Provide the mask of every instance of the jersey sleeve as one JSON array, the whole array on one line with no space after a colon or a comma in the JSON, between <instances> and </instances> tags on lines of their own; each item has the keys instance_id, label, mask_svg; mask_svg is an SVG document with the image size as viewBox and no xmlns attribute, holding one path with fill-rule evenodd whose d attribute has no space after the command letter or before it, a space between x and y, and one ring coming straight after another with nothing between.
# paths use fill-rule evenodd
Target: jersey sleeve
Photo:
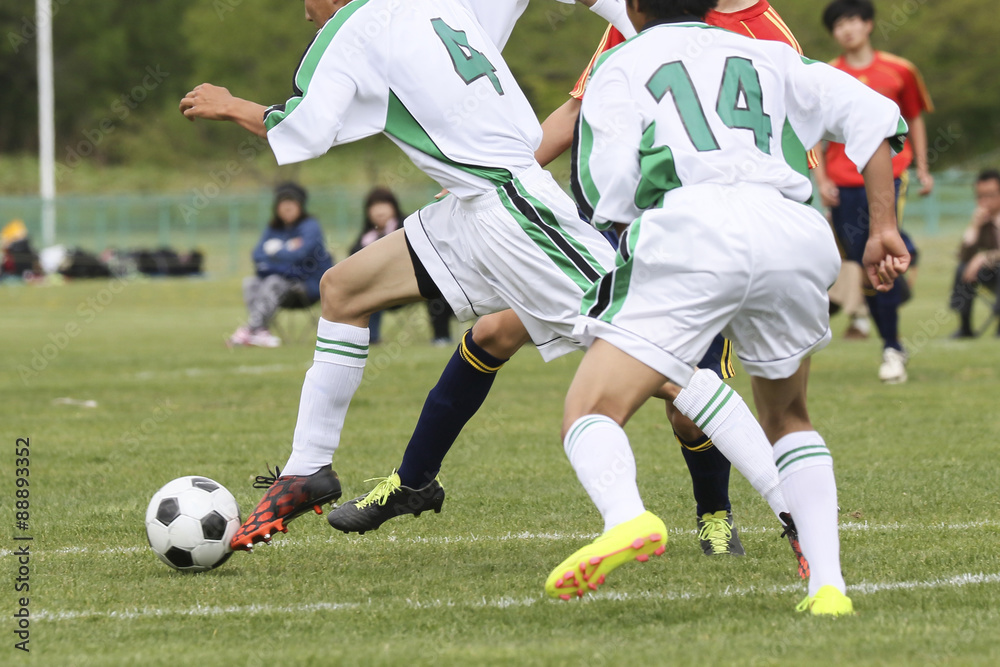
<instances>
[{"instance_id":1,"label":"jersey sleeve","mask_svg":"<svg viewBox=\"0 0 1000 667\"><path fill-rule=\"evenodd\" d=\"M844 143L847 157L861 170L867 164L884 139L889 139L893 151L900 152L908 128L896 104L851 76L830 66L798 56L792 49L786 49L788 63L785 95L788 120L805 146L815 145L822 140Z\"/></svg>"},{"instance_id":2,"label":"jersey sleeve","mask_svg":"<svg viewBox=\"0 0 1000 667\"><path fill-rule=\"evenodd\" d=\"M470 10L499 51L502 51L511 34L516 23L525 10L528 4L528 0L460 0ZM558 0L562 2L575 2L575 0Z\"/></svg>"},{"instance_id":3,"label":"jersey sleeve","mask_svg":"<svg viewBox=\"0 0 1000 667\"><path fill-rule=\"evenodd\" d=\"M580 100L582 99L587 85L588 80L599 59L605 52L626 41L626 37L616 28L612 25L609 25L601 39L596 50L588 64L580 76L574 88L570 93L571 97Z\"/></svg>"},{"instance_id":4,"label":"jersey sleeve","mask_svg":"<svg viewBox=\"0 0 1000 667\"><path fill-rule=\"evenodd\" d=\"M904 118L913 119L924 111L933 112L934 106L920 72L913 64L906 61L899 68L903 81L900 104L900 109Z\"/></svg>"},{"instance_id":5,"label":"jersey sleeve","mask_svg":"<svg viewBox=\"0 0 1000 667\"><path fill-rule=\"evenodd\" d=\"M358 52L349 42L353 27L349 21L354 12L347 12L349 5L334 16L319 32L303 56L294 78L294 94L287 102L270 107L265 111L264 120L268 141L279 165L298 162L324 155L333 146L358 140L383 131L388 101L388 81L384 74L377 71L378 57L350 57L351 52Z\"/></svg>"},{"instance_id":6,"label":"jersey sleeve","mask_svg":"<svg viewBox=\"0 0 1000 667\"><path fill-rule=\"evenodd\" d=\"M598 229L606 229L615 223L629 223L640 216L643 210L636 205L635 196L640 180L640 145L643 133L641 116L633 101L627 74L619 69L613 67L601 69L593 76L583 103L574 139L571 180L573 192L581 209Z\"/></svg>"}]
</instances>

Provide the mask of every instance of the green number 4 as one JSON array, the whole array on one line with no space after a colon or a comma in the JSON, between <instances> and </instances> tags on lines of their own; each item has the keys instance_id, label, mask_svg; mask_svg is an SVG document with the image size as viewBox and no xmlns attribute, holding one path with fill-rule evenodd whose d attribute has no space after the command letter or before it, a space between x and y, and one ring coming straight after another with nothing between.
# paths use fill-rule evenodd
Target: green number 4
<instances>
[{"instance_id":1,"label":"green number 4","mask_svg":"<svg viewBox=\"0 0 1000 667\"><path fill-rule=\"evenodd\" d=\"M770 142L773 134L770 116L763 111L763 96L758 73L749 59L738 57L729 57L726 62L716 108L716 112L728 128L753 131L757 148L766 154L770 154ZM661 65L646 84L647 89L658 103L669 91L672 95L684 126L696 149L702 152L720 149L718 143L710 127L688 71L681 61Z\"/></svg>"},{"instance_id":2,"label":"green number 4","mask_svg":"<svg viewBox=\"0 0 1000 667\"><path fill-rule=\"evenodd\" d=\"M452 61L456 72L464 81L468 85L484 76L488 78L499 95L505 94L496 73L496 69L484 54L470 46L465 32L455 30L449 26L440 18L433 18L431 22L437 35L445 46Z\"/></svg>"}]
</instances>

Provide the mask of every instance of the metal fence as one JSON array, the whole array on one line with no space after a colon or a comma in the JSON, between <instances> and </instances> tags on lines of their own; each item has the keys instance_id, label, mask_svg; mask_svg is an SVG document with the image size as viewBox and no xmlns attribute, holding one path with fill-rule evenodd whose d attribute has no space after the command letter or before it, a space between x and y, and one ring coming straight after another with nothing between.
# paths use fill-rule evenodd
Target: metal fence
<instances>
[{"instance_id":1,"label":"metal fence","mask_svg":"<svg viewBox=\"0 0 1000 667\"><path fill-rule=\"evenodd\" d=\"M205 253L207 272L217 275L244 273L250 270L249 254L271 214L273 201L270 189L242 194L200 192L173 194L66 195L58 197L56 243L98 253L109 248L123 249L171 247L179 251L198 249ZM931 197L919 197L915 180L911 184L905 212L904 227L917 236L957 235L959 229L967 223L974 207L972 192L974 173L952 171L936 174L937 185ZM336 259L342 259L360 231L365 190L353 187L335 186L322 189L311 187L308 205L310 211L320 222ZM41 240L41 202L36 196L0 196L0 226L13 219L23 219L37 248ZM411 211L432 200L436 187L400 188L397 193L406 211Z\"/></svg>"}]
</instances>

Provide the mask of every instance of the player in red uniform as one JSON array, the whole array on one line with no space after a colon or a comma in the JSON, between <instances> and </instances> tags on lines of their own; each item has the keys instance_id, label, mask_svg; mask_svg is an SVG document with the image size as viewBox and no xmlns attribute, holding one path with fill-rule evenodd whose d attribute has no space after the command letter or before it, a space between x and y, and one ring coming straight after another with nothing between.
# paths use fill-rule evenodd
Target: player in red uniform
<instances>
[{"instance_id":1,"label":"player in red uniform","mask_svg":"<svg viewBox=\"0 0 1000 667\"><path fill-rule=\"evenodd\" d=\"M922 114L933 110L933 105L918 69L907 60L873 49L870 36L874 27L874 7L869 0L835 0L826 7L823 22L844 50L843 54L829 64L852 75L897 104L910 129L905 148L892 160L897 186L897 201L905 194L907 169L916 158L917 176L921 184L921 195L929 194L934 186L928 167L926 130ZM829 143L825 153L825 165L816 170L817 182L824 204L831 209L834 226L849 261L860 261L868 229L868 202L862 178L856 166L845 156L843 144ZM865 293L871 315L883 341L883 361L879 371L880 380L887 383L905 383L907 357L898 337L898 309L906 296L906 280L899 280L889 293L878 293L868 288Z\"/></svg>"},{"instance_id":2,"label":"player in red uniform","mask_svg":"<svg viewBox=\"0 0 1000 667\"><path fill-rule=\"evenodd\" d=\"M729 536L730 553L742 553L732 527L731 507L728 494L730 462L692 422L673 410L672 404L667 402L667 410L691 475L697 507L699 534L705 554L724 553L721 547L727 543L721 536ZM767 0L719 0L715 10L710 10L705 19L708 24L756 39L779 41L790 45L801 54L802 50L791 31ZM570 99L543 122L543 139L535 157L542 166L553 160L570 147L586 84L594 65L603 53L626 41L627 37L614 26L609 25L594 55L570 94ZM819 161L813 152L807 153L787 123L783 133L783 152L790 165L804 174ZM715 370L723 380L733 375L724 373L726 364L707 364L714 350L722 347L724 340L720 335L699 367ZM746 459L738 462L738 466L748 479L768 479L767 474L753 474L756 460ZM806 567L800 558L800 574L805 575Z\"/></svg>"}]
</instances>

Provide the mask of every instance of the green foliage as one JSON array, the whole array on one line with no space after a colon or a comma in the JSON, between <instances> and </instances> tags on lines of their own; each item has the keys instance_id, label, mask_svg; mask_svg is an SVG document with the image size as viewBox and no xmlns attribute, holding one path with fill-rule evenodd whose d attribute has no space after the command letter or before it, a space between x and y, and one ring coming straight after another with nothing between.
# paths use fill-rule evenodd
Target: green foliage
<instances>
[{"instance_id":1,"label":"green foliage","mask_svg":"<svg viewBox=\"0 0 1000 667\"><path fill-rule=\"evenodd\" d=\"M74 0L53 0L57 113L57 158L64 166L86 161L98 164L148 162L179 167L193 157L218 159L219 150L231 155L246 135L238 128L212 123L184 124L176 111L179 97L204 80L229 87L234 94L265 103L281 102L290 95L292 74L316 27L304 21L301 3L284 0L205 0L194 4L180 0L141 3L113 0L85 3ZM922 70L938 110L928 117L932 167L939 169L987 153L1000 143L1000 86L993 85L996 28L983 18L979 0L880 2L874 38L876 46L909 58ZM580 5L534 0L516 27L504 55L541 118L562 104L590 58L604 28L603 21ZM0 0L0 32L2 36L0 69L0 153L36 150L37 123L34 22L32 3ZM776 0L775 4L810 56L828 60L837 54L837 47L820 23L821 3ZM149 68L169 74L149 87Z\"/></svg>"}]
</instances>

